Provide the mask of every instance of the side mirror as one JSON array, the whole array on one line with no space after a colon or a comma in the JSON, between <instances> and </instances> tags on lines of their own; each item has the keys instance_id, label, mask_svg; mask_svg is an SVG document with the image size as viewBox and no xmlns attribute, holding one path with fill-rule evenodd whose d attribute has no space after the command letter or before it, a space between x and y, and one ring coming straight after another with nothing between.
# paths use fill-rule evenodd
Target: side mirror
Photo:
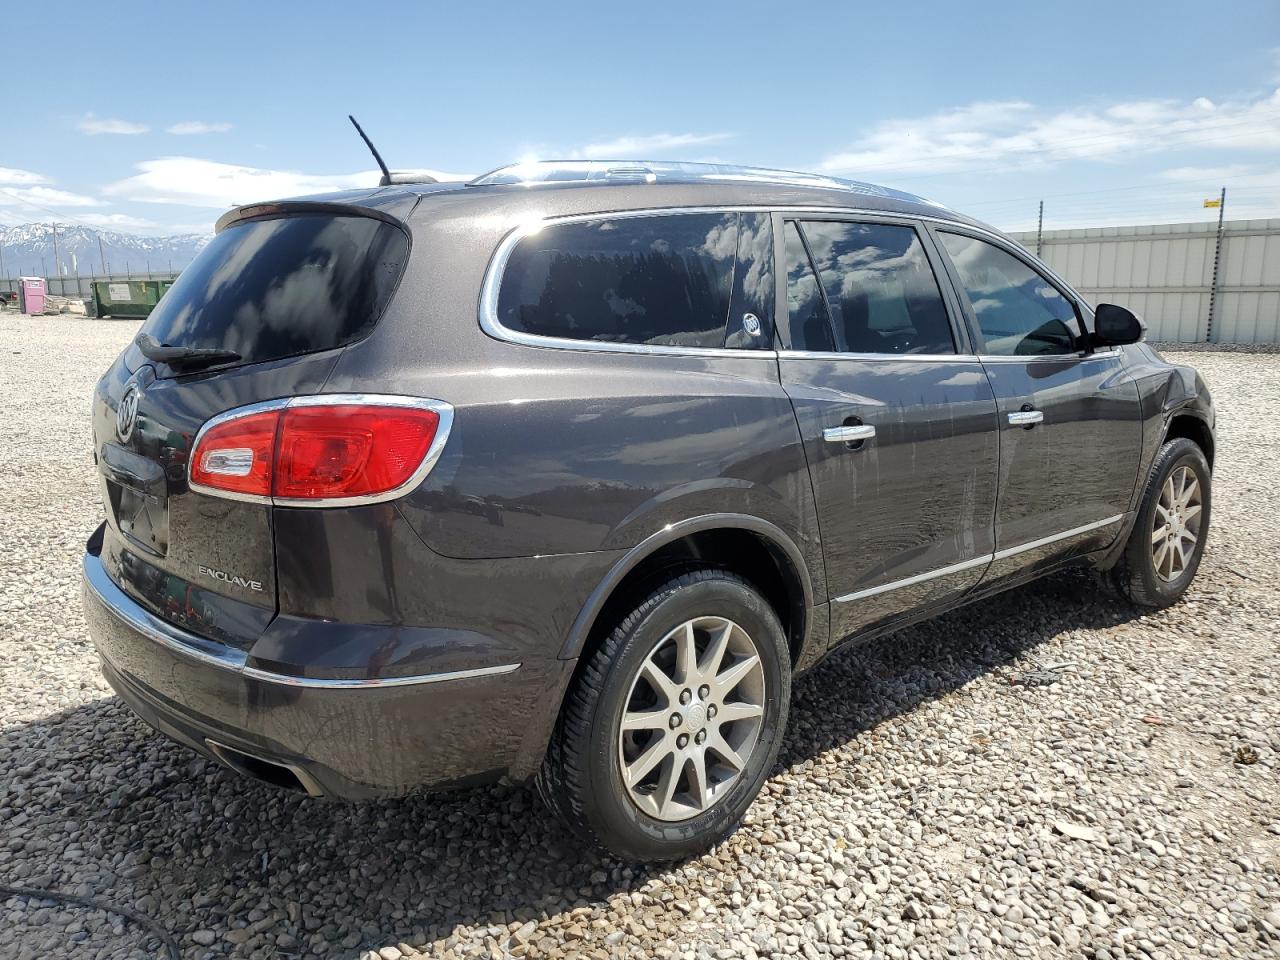
<instances>
[{"instance_id":1,"label":"side mirror","mask_svg":"<svg viewBox=\"0 0 1280 960\"><path fill-rule=\"evenodd\" d=\"M1146 332L1145 323L1135 314L1126 308L1113 304L1103 303L1097 305L1094 311L1094 333L1092 338L1095 346L1116 346L1135 343L1145 338Z\"/></svg>"}]
</instances>

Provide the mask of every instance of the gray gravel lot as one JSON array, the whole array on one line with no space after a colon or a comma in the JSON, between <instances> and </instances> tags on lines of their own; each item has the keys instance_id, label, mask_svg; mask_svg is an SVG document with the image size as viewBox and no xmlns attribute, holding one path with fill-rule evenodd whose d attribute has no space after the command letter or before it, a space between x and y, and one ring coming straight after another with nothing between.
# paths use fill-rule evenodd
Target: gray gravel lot
<instances>
[{"instance_id":1,"label":"gray gravel lot","mask_svg":"<svg viewBox=\"0 0 1280 960\"><path fill-rule=\"evenodd\" d=\"M832 658L800 684L779 765L741 830L712 854L672 868L635 868L595 856L548 818L532 790L508 786L352 807L305 799L250 783L167 741L127 713L102 682L78 607L81 545L101 517L90 461L87 403L94 380L138 328L134 323L1 316L0 331L0 534L5 572L0 587L0 883L86 894L141 911L165 925L188 957L411 956L757 957L769 956L1280 957L1280 639L1280 605L1273 584L1280 569L1280 356L1197 353L1193 358L1216 395L1220 427L1212 538L1199 578L1183 604L1152 615L1101 599L1083 576L1063 575ZM0 958L154 956L157 942L112 914L19 897L0 898ZM1027 672L1062 664L1058 682L1034 687L1015 682Z\"/></svg>"}]
</instances>

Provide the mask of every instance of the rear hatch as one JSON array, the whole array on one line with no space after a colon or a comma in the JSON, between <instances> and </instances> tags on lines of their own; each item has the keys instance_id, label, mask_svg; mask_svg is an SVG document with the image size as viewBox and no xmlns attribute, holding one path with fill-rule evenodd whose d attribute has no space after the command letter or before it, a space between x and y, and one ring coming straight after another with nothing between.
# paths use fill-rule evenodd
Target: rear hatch
<instances>
[{"instance_id":1,"label":"rear hatch","mask_svg":"<svg viewBox=\"0 0 1280 960\"><path fill-rule=\"evenodd\" d=\"M107 523L100 557L110 578L152 613L193 633L247 651L275 614L277 603L271 505L199 493L188 488L187 465L192 444L202 425L216 415L247 404L320 392L344 346L368 336L391 298L407 259L409 240L404 226L374 209L299 202L250 208L223 220L220 231L166 293L132 344L97 384L93 410L94 449Z\"/></svg>"}]
</instances>

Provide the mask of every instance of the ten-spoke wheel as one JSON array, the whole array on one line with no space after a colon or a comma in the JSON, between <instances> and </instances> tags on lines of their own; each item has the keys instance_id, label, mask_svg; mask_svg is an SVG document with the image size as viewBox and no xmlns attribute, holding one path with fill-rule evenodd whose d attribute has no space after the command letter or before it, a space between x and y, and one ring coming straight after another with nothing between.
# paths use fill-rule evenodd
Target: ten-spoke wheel
<instances>
[{"instance_id":1,"label":"ten-spoke wheel","mask_svg":"<svg viewBox=\"0 0 1280 960\"><path fill-rule=\"evenodd\" d=\"M752 586L728 571L704 568L673 578L641 600L585 662L567 699L537 782L543 798L572 828L619 856L642 860L672 859L696 853L721 838L734 827L759 790L776 754L790 701L790 651L776 613Z\"/></svg>"},{"instance_id":2,"label":"ten-spoke wheel","mask_svg":"<svg viewBox=\"0 0 1280 960\"><path fill-rule=\"evenodd\" d=\"M698 815L716 802L741 774L758 738L765 705L764 669L754 643L741 626L723 617L693 618L671 630L645 660L630 689L621 723L618 745L618 761L630 797L641 810L661 821L679 821Z\"/></svg>"},{"instance_id":3,"label":"ten-spoke wheel","mask_svg":"<svg viewBox=\"0 0 1280 960\"><path fill-rule=\"evenodd\" d=\"M1211 473L1202 450L1188 438L1178 438L1164 444L1155 457L1135 522L1123 553L1115 566L1101 574L1109 589L1138 604L1155 607L1165 606L1176 601L1191 583L1201 560L1209 528L1211 501Z\"/></svg>"},{"instance_id":4,"label":"ten-spoke wheel","mask_svg":"<svg viewBox=\"0 0 1280 960\"><path fill-rule=\"evenodd\" d=\"M1200 485L1191 467L1180 466L1170 474L1162 486L1159 498L1155 505L1152 538L1153 564L1158 575L1165 581L1174 581L1183 574L1199 540L1203 507Z\"/></svg>"}]
</instances>

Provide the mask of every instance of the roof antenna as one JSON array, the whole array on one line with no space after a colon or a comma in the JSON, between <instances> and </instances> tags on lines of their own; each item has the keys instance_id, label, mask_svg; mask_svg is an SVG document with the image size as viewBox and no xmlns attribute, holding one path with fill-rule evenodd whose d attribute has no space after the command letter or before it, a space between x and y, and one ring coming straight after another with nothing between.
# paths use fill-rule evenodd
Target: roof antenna
<instances>
[{"instance_id":1,"label":"roof antenna","mask_svg":"<svg viewBox=\"0 0 1280 960\"><path fill-rule=\"evenodd\" d=\"M380 179L380 186L386 186L392 184L392 176L387 166L378 151L353 115L349 115L349 119L365 143L372 154L382 172L382 176Z\"/></svg>"}]
</instances>

